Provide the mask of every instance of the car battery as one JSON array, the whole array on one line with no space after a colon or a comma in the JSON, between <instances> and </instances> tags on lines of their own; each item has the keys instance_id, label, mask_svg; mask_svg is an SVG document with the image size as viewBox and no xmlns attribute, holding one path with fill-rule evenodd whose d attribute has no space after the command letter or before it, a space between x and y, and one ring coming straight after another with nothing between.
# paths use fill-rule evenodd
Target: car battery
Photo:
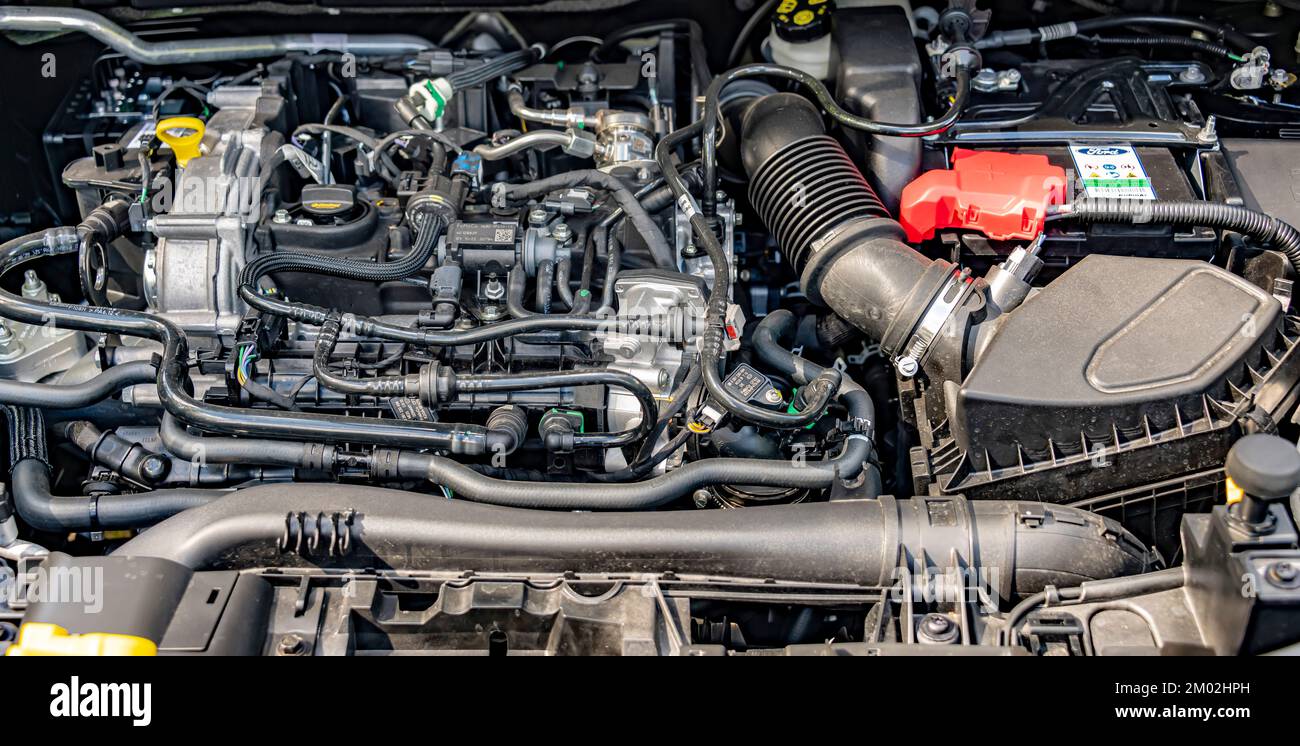
<instances>
[{"instance_id":1,"label":"car battery","mask_svg":"<svg viewBox=\"0 0 1300 746\"><path fill-rule=\"evenodd\" d=\"M987 149L999 152L1045 156L1050 164L1065 170L1067 184L1063 202L1085 199L1154 199L1164 201L1192 201L1201 199L1200 190L1174 151L1167 147L1121 143L1073 143L1069 144ZM1065 268L1086 255L1097 254L1209 260L1214 256L1218 245L1216 232L1208 227L1147 224L1080 224L1064 220L1048 222L1040 256L1048 267ZM995 240L974 231L940 230L935 237L939 244L928 243L930 253L978 270L999 262L1024 240Z\"/></svg>"}]
</instances>

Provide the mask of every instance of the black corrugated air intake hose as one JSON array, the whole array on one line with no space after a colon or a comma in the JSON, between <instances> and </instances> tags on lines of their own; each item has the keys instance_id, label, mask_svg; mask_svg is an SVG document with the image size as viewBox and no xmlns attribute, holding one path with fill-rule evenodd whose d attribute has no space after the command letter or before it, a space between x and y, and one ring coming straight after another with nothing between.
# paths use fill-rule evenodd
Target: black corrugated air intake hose
<instances>
[{"instance_id":1,"label":"black corrugated air intake hose","mask_svg":"<svg viewBox=\"0 0 1300 746\"><path fill-rule=\"evenodd\" d=\"M1253 238L1286 255L1296 272L1300 274L1300 230L1285 222L1264 213L1239 206L1208 202L1151 201L1133 200L1089 200L1085 199L1064 205L1049 207L1048 220L1071 219L1085 223L1149 223L1183 226L1195 225L1234 231Z\"/></svg>"},{"instance_id":2,"label":"black corrugated air intake hose","mask_svg":"<svg viewBox=\"0 0 1300 746\"><path fill-rule=\"evenodd\" d=\"M742 160L751 179L750 199L800 277L802 289L811 300L828 307L876 340L890 357L906 353L925 315L941 294L972 292L963 286L967 281L949 261L928 259L904 243L904 231L888 212L838 141L826 135L820 113L808 99L796 94L778 92L755 100L743 115Z\"/></svg>"}]
</instances>

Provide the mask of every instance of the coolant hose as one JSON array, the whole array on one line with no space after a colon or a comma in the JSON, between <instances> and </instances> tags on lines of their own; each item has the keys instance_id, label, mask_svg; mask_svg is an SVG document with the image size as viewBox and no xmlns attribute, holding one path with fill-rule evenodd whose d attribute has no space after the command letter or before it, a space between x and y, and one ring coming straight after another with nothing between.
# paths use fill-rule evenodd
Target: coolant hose
<instances>
[{"instance_id":1,"label":"coolant hose","mask_svg":"<svg viewBox=\"0 0 1300 746\"><path fill-rule=\"evenodd\" d=\"M38 530L61 533L79 531L140 527L152 524L185 510L207 504L229 493L224 491L193 489L158 490L131 494L109 494L82 496L58 496L51 494L50 471L43 415L34 408L5 406L0 408L9 421L7 430L10 447L10 484L17 513L29 525Z\"/></svg>"},{"instance_id":2,"label":"coolant hose","mask_svg":"<svg viewBox=\"0 0 1300 746\"><path fill-rule=\"evenodd\" d=\"M0 380L0 404L38 407L44 409L78 409L101 401L132 385L155 382L158 370L154 363L146 361L134 361L113 366L84 382L73 384L55 384L35 383L12 380Z\"/></svg>"},{"instance_id":3,"label":"coolant hose","mask_svg":"<svg viewBox=\"0 0 1300 746\"><path fill-rule=\"evenodd\" d=\"M326 444L246 438L215 437L192 435L169 413L163 413L159 430L160 438L167 451L180 458L201 463L270 465L315 470L327 470L334 466L338 449Z\"/></svg>"},{"instance_id":4,"label":"coolant hose","mask_svg":"<svg viewBox=\"0 0 1300 746\"><path fill-rule=\"evenodd\" d=\"M1148 569L1149 554L1117 523L1080 509L1033 503L1035 522L1020 520L1025 504L1017 501L968 501L958 496L844 501L723 510L626 513L540 512L481 505L408 492L355 485L282 484L252 487L165 521L115 550L114 556L163 558L195 569L252 567L283 548L299 547L311 564L384 567L399 570L554 573L651 573L849 584L889 588L905 577L916 583L964 568L985 568L979 580L994 599L1007 603L1052 585L1065 588L1087 580L1132 575Z\"/></svg>"},{"instance_id":5,"label":"coolant hose","mask_svg":"<svg viewBox=\"0 0 1300 746\"><path fill-rule=\"evenodd\" d=\"M831 459L797 464L788 461L735 458L710 458L692 462L660 476L634 483L587 483L515 482L487 477L459 462L444 457L410 452L400 453L396 473L405 478L421 477L451 490L453 496L494 505L552 510L643 510L661 506L702 488L725 484L741 484L768 487L824 489L832 486L837 479L850 480L858 476L871 452L870 444L862 438L850 438L839 455Z\"/></svg>"},{"instance_id":6,"label":"coolant hose","mask_svg":"<svg viewBox=\"0 0 1300 746\"><path fill-rule=\"evenodd\" d=\"M826 369L791 352L782 341L793 334L797 322L793 312L779 308L764 318L751 335L751 341L757 354L764 363L791 379L799 386L803 386L823 374ZM849 430L859 435L874 446L874 438L876 419L874 403L867 391L850 378L844 377L837 396L847 409ZM866 497L879 495L882 487L880 472L873 460L869 459L865 466L865 481L861 494Z\"/></svg>"},{"instance_id":7,"label":"coolant hose","mask_svg":"<svg viewBox=\"0 0 1300 746\"><path fill-rule=\"evenodd\" d=\"M1264 213L1240 206L1209 202L1154 201L1135 200L1084 200L1048 208L1048 220L1069 219L1084 223L1163 224L1186 226L1195 225L1234 231L1251 237L1285 254L1295 271L1300 275L1300 231L1283 221Z\"/></svg>"}]
</instances>

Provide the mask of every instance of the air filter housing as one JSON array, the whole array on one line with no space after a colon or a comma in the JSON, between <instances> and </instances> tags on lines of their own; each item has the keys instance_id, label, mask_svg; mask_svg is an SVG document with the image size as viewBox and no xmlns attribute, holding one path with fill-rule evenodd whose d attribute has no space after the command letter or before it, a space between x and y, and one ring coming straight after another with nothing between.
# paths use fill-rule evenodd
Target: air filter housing
<instances>
[{"instance_id":1,"label":"air filter housing","mask_svg":"<svg viewBox=\"0 0 1300 746\"><path fill-rule=\"evenodd\" d=\"M1295 332L1284 328L1280 303L1255 285L1217 267L1199 262L1090 255L1008 315L960 387L951 384L947 401L950 438L931 453L932 467L949 473L940 477L943 491L975 491L1000 483L1000 496L1013 481L1016 496L1049 500L1096 493L1221 465L1235 426L1246 413L1282 397L1296 377Z\"/></svg>"}]
</instances>

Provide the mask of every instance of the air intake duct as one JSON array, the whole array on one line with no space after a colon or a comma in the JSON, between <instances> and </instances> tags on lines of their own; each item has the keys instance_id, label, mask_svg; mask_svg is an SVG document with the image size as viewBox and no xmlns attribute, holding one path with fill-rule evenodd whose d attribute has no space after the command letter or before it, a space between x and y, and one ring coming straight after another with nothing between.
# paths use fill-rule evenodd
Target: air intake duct
<instances>
[{"instance_id":1,"label":"air intake duct","mask_svg":"<svg viewBox=\"0 0 1300 746\"><path fill-rule=\"evenodd\" d=\"M914 371L925 359L937 334L930 327L947 322L973 294L972 280L947 261L928 259L904 243L904 233L837 140L827 135L818 109L798 94L776 93L754 100L742 118L741 157L751 180L750 200L801 278L802 291L812 300L828 307L881 343L884 352Z\"/></svg>"}]
</instances>

